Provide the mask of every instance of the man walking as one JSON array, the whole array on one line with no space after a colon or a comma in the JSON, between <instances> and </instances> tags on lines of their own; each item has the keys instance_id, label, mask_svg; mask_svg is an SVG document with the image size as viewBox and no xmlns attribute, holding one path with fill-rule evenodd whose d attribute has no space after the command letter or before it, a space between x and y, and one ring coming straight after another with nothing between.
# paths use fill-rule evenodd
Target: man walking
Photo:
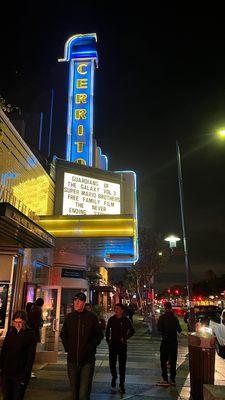
<instances>
[{"instance_id":1,"label":"man walking","mask_svg":"<svg viewBox=\"0 0 225 400\"><path fill-rule=\"evenodd\" d=\"M174 314L172 310L172 306L170 302L165 302L164 306L165 310L165 313L159 317L157 326L158 330L161 334L160 358L161 364L162 375L163 381L156 384L163 386L168 386L170 385L175 386L176 371L177 353L178 344L177 339L177 333L181 333L182 330L179 323L178 318ZM168 361L170 366L170 382L168 379L168 374L167 367Z\"/></svg>"},{"instance_id":2,"label":"man walking","mask_svg":"<svg viewBox=\"0 0 225 400\"><path fill-rule=\"evenodd\" d=\"M27 315L25 311L21 310L15 312L13 316L13 325L9 329L4 340L0 357L0 365L2 380L2 386L3 400L22 400L24 397L26 389L30 379L32 367L35 359L36 343L34 332L26 326Z\"/></svg>"},{"instance_id":3,"label":"man walking","mask_svg":"<svg viewBox=\"0 0 225 400\"><path fill-rule=\"evenodd\" d=\"M67 353L67 366L68 376L72 392L73 400L90 400L90 396L93 376L95 363L95 358L96 348L100 343L103 337L103 334L97 318L95 314L85 309L86 295L81 292L76 294L74 301L74 311L68 314L64 322L60 335L64 348Z\"/></svg>"},{"instance_id":4,"label":"man walking","mask_svg":"<svg viewBox=\"0 0 225 400\"><path fill-rule=\"evenodd\" d=\"M126 307L121 303L117 303L114 310L115 314L109 318L108 323L106 329L106 340L109 346L109 361L111 374L112 376L111 387L114 388L116 387L117 373L116 365L118 356L119 360L119 364L120 386L120 392L125 394L125 377L127 354L127 341L134 333L134 329L132 324L130 320L126 317L124 312Z\"/></svg>"}]
</instances>

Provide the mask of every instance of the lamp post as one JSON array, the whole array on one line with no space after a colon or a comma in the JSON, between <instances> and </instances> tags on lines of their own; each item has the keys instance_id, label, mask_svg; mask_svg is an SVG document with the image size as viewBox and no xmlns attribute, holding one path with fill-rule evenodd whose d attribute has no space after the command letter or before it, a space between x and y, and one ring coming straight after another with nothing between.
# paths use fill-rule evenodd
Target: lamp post
<instances>
[{"instance_id":1,"label":"lamp post","mask_svg":"<svg viewBox=\"0 0 225 400\"><path fill-rule=\"evenodd\" d=\"M184 251L185 265L186 275L187 291L189 306L191 306L192 290L191 272L190 267L188 249L187 245L186 232L185 218L184 214L183 195L183 182L182 173L181 162L180 149L178 141L176 141L176 151L177 161L178 175L179 195L180 203L181 221L182 227L183 245Z\"/></svg>"},{"instance_id":2,"label":"lamp post","mask_svg":"<svg viewBox=\"0 0 225 400\"><path fill-rule=\"evenodd\" d=\"M180 207L181 217L182 233L183 241L184 255L185 261L186 281L187 293L188 301L188 305L190 309L190 325L192 331L194 328L194 314L192 298L192 286L191 271L190 267L188 250L186 234L186 229L184 212L183 189L183 182L182 173L181 160L180 149L178 141L176 141L176 153L177 161L178 177L179 193Z\"/></svg>"}]
</instances>

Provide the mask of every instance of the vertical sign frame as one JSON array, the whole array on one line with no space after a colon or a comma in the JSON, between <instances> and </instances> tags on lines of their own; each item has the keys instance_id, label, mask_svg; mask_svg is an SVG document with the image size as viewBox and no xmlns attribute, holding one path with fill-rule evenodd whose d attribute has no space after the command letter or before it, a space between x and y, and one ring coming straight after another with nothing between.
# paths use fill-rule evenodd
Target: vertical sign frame
<instances>
[{"instance_id":1,"label":"vertical sign frame","mask_svg":"<svg viewBox=\"0 0 225 400\"><path fill-rule=\"evenodd\" d=\"M65 61L70 61L69 74L68 105L67 130L66 160L72 162L92 167L93 163L93 107L94 85L94 73L98 60L97 53L95 49L95 43L97 39L96 33L92 34L75 35L68 39L65 45L64 54L64 58L59 60L60 62Z\"/></svg>"}]
</instances>

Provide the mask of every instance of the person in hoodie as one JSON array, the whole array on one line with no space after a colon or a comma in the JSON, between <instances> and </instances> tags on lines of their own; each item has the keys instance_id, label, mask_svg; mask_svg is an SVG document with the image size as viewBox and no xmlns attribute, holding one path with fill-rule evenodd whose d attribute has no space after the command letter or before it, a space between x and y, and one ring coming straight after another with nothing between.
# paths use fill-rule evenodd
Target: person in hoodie
<instances>
[{"instance_id":1,"label":"person in hoodie","mask_svg":"<svg viewBox=\"0 0 225 400\"><path fill-rule=\"evenodd\" d=\"M94 370L95 364L95 355L97 346L98 346L103 338L103 334L96 315L92 312L85 309L86 295L81 292L76 294L74 301L74 310L66 316L60 335L65 351L67 354L67 370L71 388L73 400L89 400L90 396Z\"/></svg>"},{"instance_id":2,"label":"person in hoodie","mask_svg":"<svg viewBox=\"0 0 225 400\"><path fill-rule=\"evenodd\" d=\"M159 318L157 326L158 330L161 334L160 358L161 364L161 368L163 381L157 383L161 386L168 386L170 385L175 386L176 371L177 353L178 348L177 333L181 333L182 330L180 326L178 318L174 314L172 310L172 306L170 302L165 302L164 306L165 312ZM170 380L168 380L168 373L167 368L169 362L170 368Z\"/></svg>"},{"instance_id":3,"label":"person in hoodie","mask_svg":"<svg viewBox=\"0 0 225 400\"><path fill-rule=\"evenodd\" d=\"M116 365L117 361L117 357L119 360L119 367L120 383L119 387L121 394L125 393L125 374L126 370L127 350L127 340L135 333L134 328L132 323L129 318L126 317L125 312L125 306L121 303L117 303L114 310L115 314L109 318L106 329L106 340L109 346L109 361L111 374L112 376L111 387L114 388L116 387L117 373Z\"/></svg>"},{"instance_id":4,"label":"person in hoodie","mask_svg":"<svg viewBox=\"0 0 225 400\"><path fill-rule=\"evenodd\" d=\"M35 359L36 343L34 332L26 326L27 316L26 311L16 311L13 316L13 324L9 329L4 340L0 357L0 366L2 378L2 388L3 400L23 400L25 393L31 374L32 367Z\"/></svg>"}]
</instances>

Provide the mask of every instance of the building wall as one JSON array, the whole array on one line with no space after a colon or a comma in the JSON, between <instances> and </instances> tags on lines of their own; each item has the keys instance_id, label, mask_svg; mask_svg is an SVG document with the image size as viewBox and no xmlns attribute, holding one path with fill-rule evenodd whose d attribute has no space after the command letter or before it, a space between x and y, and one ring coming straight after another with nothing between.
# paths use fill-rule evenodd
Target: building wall
<instances>
[{"instance_id":1,"label":"building wall","mask_svg":"<svg viewBox=\"0 0 225 400\"><path fill-rule=\"evenodd\" d=\"M32 152L18 133L10 121L0 108L0 184L0 193L1 197L0 201L6 201L10 203L26 215L31 216L32 211L38 215L49 215L53 214L54 202L55 185L53 181Z\"/></svg>"}]
</instances>

